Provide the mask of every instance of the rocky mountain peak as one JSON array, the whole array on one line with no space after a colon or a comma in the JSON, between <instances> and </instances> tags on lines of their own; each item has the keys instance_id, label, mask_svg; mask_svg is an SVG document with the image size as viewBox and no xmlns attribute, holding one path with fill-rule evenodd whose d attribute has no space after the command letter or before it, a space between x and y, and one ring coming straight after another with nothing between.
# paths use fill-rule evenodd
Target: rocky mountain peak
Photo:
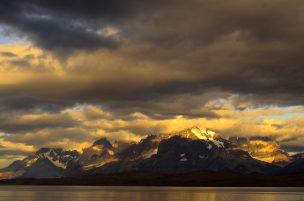
<instances>
[{"instance_id":1,"label":"rocky mountain peak","mask_svg":"<svg viewBox=\"0 0 304 201\"><path fill-rule=\"evenodd\" d=\"M101 138L97 140L93 143L93 146L99 146L101 145L105 148L109 149L113 148L112 144L111 143L108 139L104 137L105 138Z\"/></svg>"}]
</instances>

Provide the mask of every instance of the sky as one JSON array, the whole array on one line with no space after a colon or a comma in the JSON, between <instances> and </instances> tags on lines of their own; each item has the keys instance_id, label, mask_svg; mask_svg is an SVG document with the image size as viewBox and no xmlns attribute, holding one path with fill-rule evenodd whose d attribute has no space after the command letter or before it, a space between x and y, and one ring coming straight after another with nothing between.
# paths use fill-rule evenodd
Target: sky
<instances>
[{"instance_id":1,"label":"sky","mask_svg":"<svg viewBox=\"0 0 304 201\"><path fill-rule=\"evenodd\" d=\"M107 137L112 140L137 141L148 134L159 134L181 130L194 126L211 129L225 137L232 136L268 136L279 142L289 152L304 152L304 59L303 55L304 41L304 0L279 0L275 1L263 0L160 0L85 0L3 0L0 4L0 168L33 152L41 147L58 147L81 150L100 137Z\"/></svg>"}]
</instances>

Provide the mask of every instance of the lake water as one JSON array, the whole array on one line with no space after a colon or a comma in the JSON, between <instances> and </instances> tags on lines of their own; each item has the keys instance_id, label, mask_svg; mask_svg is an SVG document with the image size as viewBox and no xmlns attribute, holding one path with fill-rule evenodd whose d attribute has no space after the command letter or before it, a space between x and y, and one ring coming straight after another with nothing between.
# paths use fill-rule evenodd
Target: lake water
<instances>
[{"instance_id":1,"label":"lake water","mask_svg":"<svg viewBox=\"0 0 304 201\"><path fill-rule=\"evenodd\" d=\"M107 187L85 186L0 186L0 201L70 201L68 200L75 201L300 201L304 200L304 188L238 188L198 187Z\"/></svg>"}]
</instances>

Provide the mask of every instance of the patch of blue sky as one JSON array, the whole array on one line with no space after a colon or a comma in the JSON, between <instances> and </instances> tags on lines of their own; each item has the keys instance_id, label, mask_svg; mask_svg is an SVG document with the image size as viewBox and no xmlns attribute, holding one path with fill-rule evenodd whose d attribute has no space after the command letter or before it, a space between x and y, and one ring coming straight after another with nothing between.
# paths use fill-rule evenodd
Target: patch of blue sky
<instances>
[{"instance_id":1,"label":"patch of blue sky","mask_svg":"<svg viewBox=\"0 0 304 201\"><path fill-rule=\"evenodd\" d=\"M0 32L0 44L6 44L14 42L15 41L10 38L3 36Z\"/></svg>"},{"instance_id":2,"label":"patch of blue sky","mask_svg":"<svg viewBox=\"0 0 304 201\"><path fill-rule=\"evenodd\" d=\"M24 41L25 40L23 40L15 35L13 34L9 34L7 33L7 29L4 27L0 25L0 44L7 44L16 43Z\"/></svg>"},{"instance_id":3,"label":"patch of blue sky","mask_svg":"<svg viewBox=\"0 0 304 201\"><path fill-rule=\"evenodd\" d=\"M285 113L287 114L275 115L268 115L267 118L272 119L280 119L284 120L292 118L299 117L304 118L304 113Z\"/></svg>"},{"instance_id":4,"label":"patch of blue sky","mask_svg":"<svg viewBox=\"0 0 304 201\"><path fill-rule=\"evenodd\" d=\"M263 115L259 118L266 119L264 118L271 119L286 120L292 118L299 117L304 118L304 110L303 106L293 106L281 107L278 106L274 107L270 107L272 108L282 112L279 114L267 115Z\"/></svg>"}]
</instances>

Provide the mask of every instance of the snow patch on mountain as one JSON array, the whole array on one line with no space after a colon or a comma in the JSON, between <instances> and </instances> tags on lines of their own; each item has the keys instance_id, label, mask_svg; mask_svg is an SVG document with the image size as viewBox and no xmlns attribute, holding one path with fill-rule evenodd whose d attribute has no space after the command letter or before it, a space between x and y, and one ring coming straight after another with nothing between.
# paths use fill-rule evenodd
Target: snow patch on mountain
<instances>
[{"instance_id":1,"label":"snow patch on mountain","mask_svg":"<svg viewBox=\"0 0 304 201\"><path fill-rule=\"evenodd\" d=\"M217 147L221 148L225 148L225 146L223 142L216 140L211 140L211 142L213 142Z\"/></svg>"},{"instance_id":2,"label":"snow patch on mountain","mask_svg":"<svg viewBox=\"0 0 304 201\"><path fill-rule=\"evenodd\" d=\"M197 127L193 127L191 130L191 131L198 139L205 140L213 140L216 133L215 132L208 129L200 129Z\"/></svg>"},{"instance_id":3,"label":"snow patch on mountain","mask_svg":"<svg viewBox=\"0 0 304 201\"><path fill-rule=\"evenodd\" d=\"M189 160L186 158L181 158L180 160L181 162L185 162Z\"/></svg>"},{"instance_id":4,"label":"snow patch on mountain","mask_svg":"<svg viewBox=\"0 0 304 201\"><path fill-rule=\"evenodd\" d=\"M208 157L209 156L199 155L199 158L202 159L207 159Z\"/></svg>"},{"instance_id":5,"label":"snow patch on mountain","mask_svg":"<svg viewBox=\"0 0 304 201\"><path fill-rule=\"evenodd\" d=\"M197 127L193 127L191 130L191 131L198 139L210 141L211 142L216 146L220 148L225 148L225 147L224 143L215 138L215 132L208 129L200 129ZM209 150L212 149L212 144L209 144L208 147Z\"/></svg>"},{"instance_id":6,"label":"snow patch on mountain","mask_svg":"<svg viewBox=\"0 0 304 201\"><path fill-rule=\"evenodd\" d=\"M192 133L199 139L205 140L208 139L201 131L198 127L193 127L191 130Z\"/></svg>"},{"instance_id":7,"label":"snow patch on mountain","mask_svg":"<svg viewBox=\"0 0 304 201\"><path fill-rule=\"evenodd\" d=\"M54 166L66 169L69 162L69 161L76 160L77 160L79 155L78 154L76 151L65 151L61 149L49 148L43 148L39 150L39 151L32 155L24 159L24 161L26 165L26 167L30 167L31 166L39 159L48 159Z\"/></svg>"}]
</instances>

